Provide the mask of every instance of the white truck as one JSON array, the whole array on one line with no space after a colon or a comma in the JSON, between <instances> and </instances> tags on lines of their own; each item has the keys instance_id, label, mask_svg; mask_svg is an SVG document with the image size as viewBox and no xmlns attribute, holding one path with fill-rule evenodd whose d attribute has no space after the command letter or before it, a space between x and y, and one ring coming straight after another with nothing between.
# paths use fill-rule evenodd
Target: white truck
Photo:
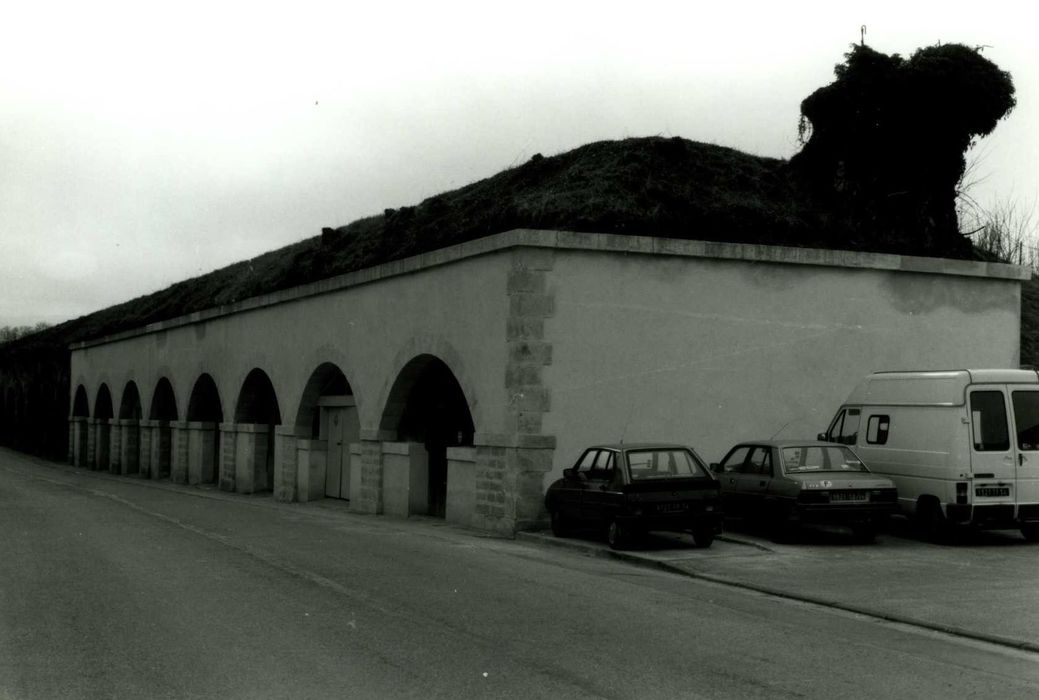
<instances>
[{"instance_id":1,"label":"white truck","mask_svg":"<svg viewBox=\"0 0 1039 700\"><path fill-rule=\"evenodd\" d=\"M866 377L852 392L820 439L851 445L872 471L889 477L897 486L900 511L917 520L930 533L937 534L953 523L989 529L1019 529L1028 540L1039 540L1039 374L1034 370L974 369L970 370L877 372Z\"/></svg>"}]
</instances>

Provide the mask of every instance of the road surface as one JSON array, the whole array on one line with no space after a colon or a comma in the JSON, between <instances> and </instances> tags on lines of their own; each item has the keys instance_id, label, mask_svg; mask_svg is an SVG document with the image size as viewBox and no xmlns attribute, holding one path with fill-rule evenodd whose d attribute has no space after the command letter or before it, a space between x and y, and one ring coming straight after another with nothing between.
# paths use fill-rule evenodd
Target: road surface
<instances>
[{"instance_id":1,"label":"road surface","mask_svg":"<svg viewBox=\"0 0 1039 700\"><path fill-rule=\"evenodd\" d=\"M269 497L239 496L86 472L0 451L0 698L452 698L901 697L1039 697L1039 658L1029 653L920 630L535 544L482 536L429 519L402 520L349 514L342 504L276 505Z\"/></svg>"}]
</instances>

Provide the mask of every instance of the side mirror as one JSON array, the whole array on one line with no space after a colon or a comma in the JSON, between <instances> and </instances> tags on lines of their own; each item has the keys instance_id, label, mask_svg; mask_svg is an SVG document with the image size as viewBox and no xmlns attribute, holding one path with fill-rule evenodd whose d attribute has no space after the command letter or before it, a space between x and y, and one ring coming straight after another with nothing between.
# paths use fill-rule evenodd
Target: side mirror
<instances>
[{"instance_id":1,"label":"side mirror","mask_svg":"<svg viewBox=\"0 0 1039 700\"><path fill-rule=\"evenodd\" d=\"M717 473L721 473L722 469L721 464L716 462L713 462L709 465L712 472Z\"/></svg>"},{"instance_id":2,"label":"side mirror","mask_svg":"<svg viewBox=\"0 0 1039 700\"><path fill-rule=\"evenodd\" d=\"M566 468L562 472L564 479L573 479L575 475L574 467Z\"/></svg>"},{"instance_id":3,"label":"side mirror","mask_svg":"<svg viewBox=\"0 0 1039 700\"><path fill-rule=\"evenodd\" d=\"M818 433L817 436L817 440L820 441L827 441L827 438L825 433Z\"/></svg>"}]
</instances>

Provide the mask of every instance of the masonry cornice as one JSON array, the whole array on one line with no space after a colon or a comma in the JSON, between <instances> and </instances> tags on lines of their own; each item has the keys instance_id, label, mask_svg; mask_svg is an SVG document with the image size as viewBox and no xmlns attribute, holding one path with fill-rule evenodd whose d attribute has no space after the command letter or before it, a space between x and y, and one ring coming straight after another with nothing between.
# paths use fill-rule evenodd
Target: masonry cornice
<instances>
[{"instance_id":1,"label":"masonry cornice","mask_svg":"<svg viewBox=\"0 0 1039 700\"><path fill-rule=\"evenodd\" d=\"M522 248L543 248L559 250L713 259L760 263L784 264L971 277L1020 282L1030 279L1031 271L1027 267L1008 264L837 250L676 239L659 237L528 229L515 229L501 233L302 285L173 318L93 340L71 344L69 349L78 350L203 322L227 316L327 294L472 258Z\"/></svg>"}]
</instances>

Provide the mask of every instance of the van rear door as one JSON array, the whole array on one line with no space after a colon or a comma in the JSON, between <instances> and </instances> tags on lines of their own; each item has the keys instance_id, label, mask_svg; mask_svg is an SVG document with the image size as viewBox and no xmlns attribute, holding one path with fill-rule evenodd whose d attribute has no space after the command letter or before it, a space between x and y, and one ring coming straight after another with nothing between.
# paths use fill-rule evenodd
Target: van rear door
<instances>
[{"instance_id":1,"label":"van rear door","mask_svg":"<svg viewBox=\"0 0 1039 700\"><path fill-rule=\"evenodd\" d=\"M1018 518L1022 520L1039 520L1039 387L1021 387L1011 386L1011 393L1017 453L1016 468L1016 488L1018 508Z\"/></svg>"},{"instance_id":2,"label":"van rear door","mask_svg":"<svg viewBox=\"0 0 1039 700\"><path fill-rule=\"evenodd\" d=\"M975 506L1006 506L995 510L1000 511L1012 509L1016 492L1017 454L1011 435L1006 389L1005 385L972 385L969 390L968 402L972 440L971 463L973 475L973 502ZM1010 513L997 515L995 511L989 510L990 516L1012 518ZM980 515L976 508L975 517Z\"/></svg>"}]
</instances>

